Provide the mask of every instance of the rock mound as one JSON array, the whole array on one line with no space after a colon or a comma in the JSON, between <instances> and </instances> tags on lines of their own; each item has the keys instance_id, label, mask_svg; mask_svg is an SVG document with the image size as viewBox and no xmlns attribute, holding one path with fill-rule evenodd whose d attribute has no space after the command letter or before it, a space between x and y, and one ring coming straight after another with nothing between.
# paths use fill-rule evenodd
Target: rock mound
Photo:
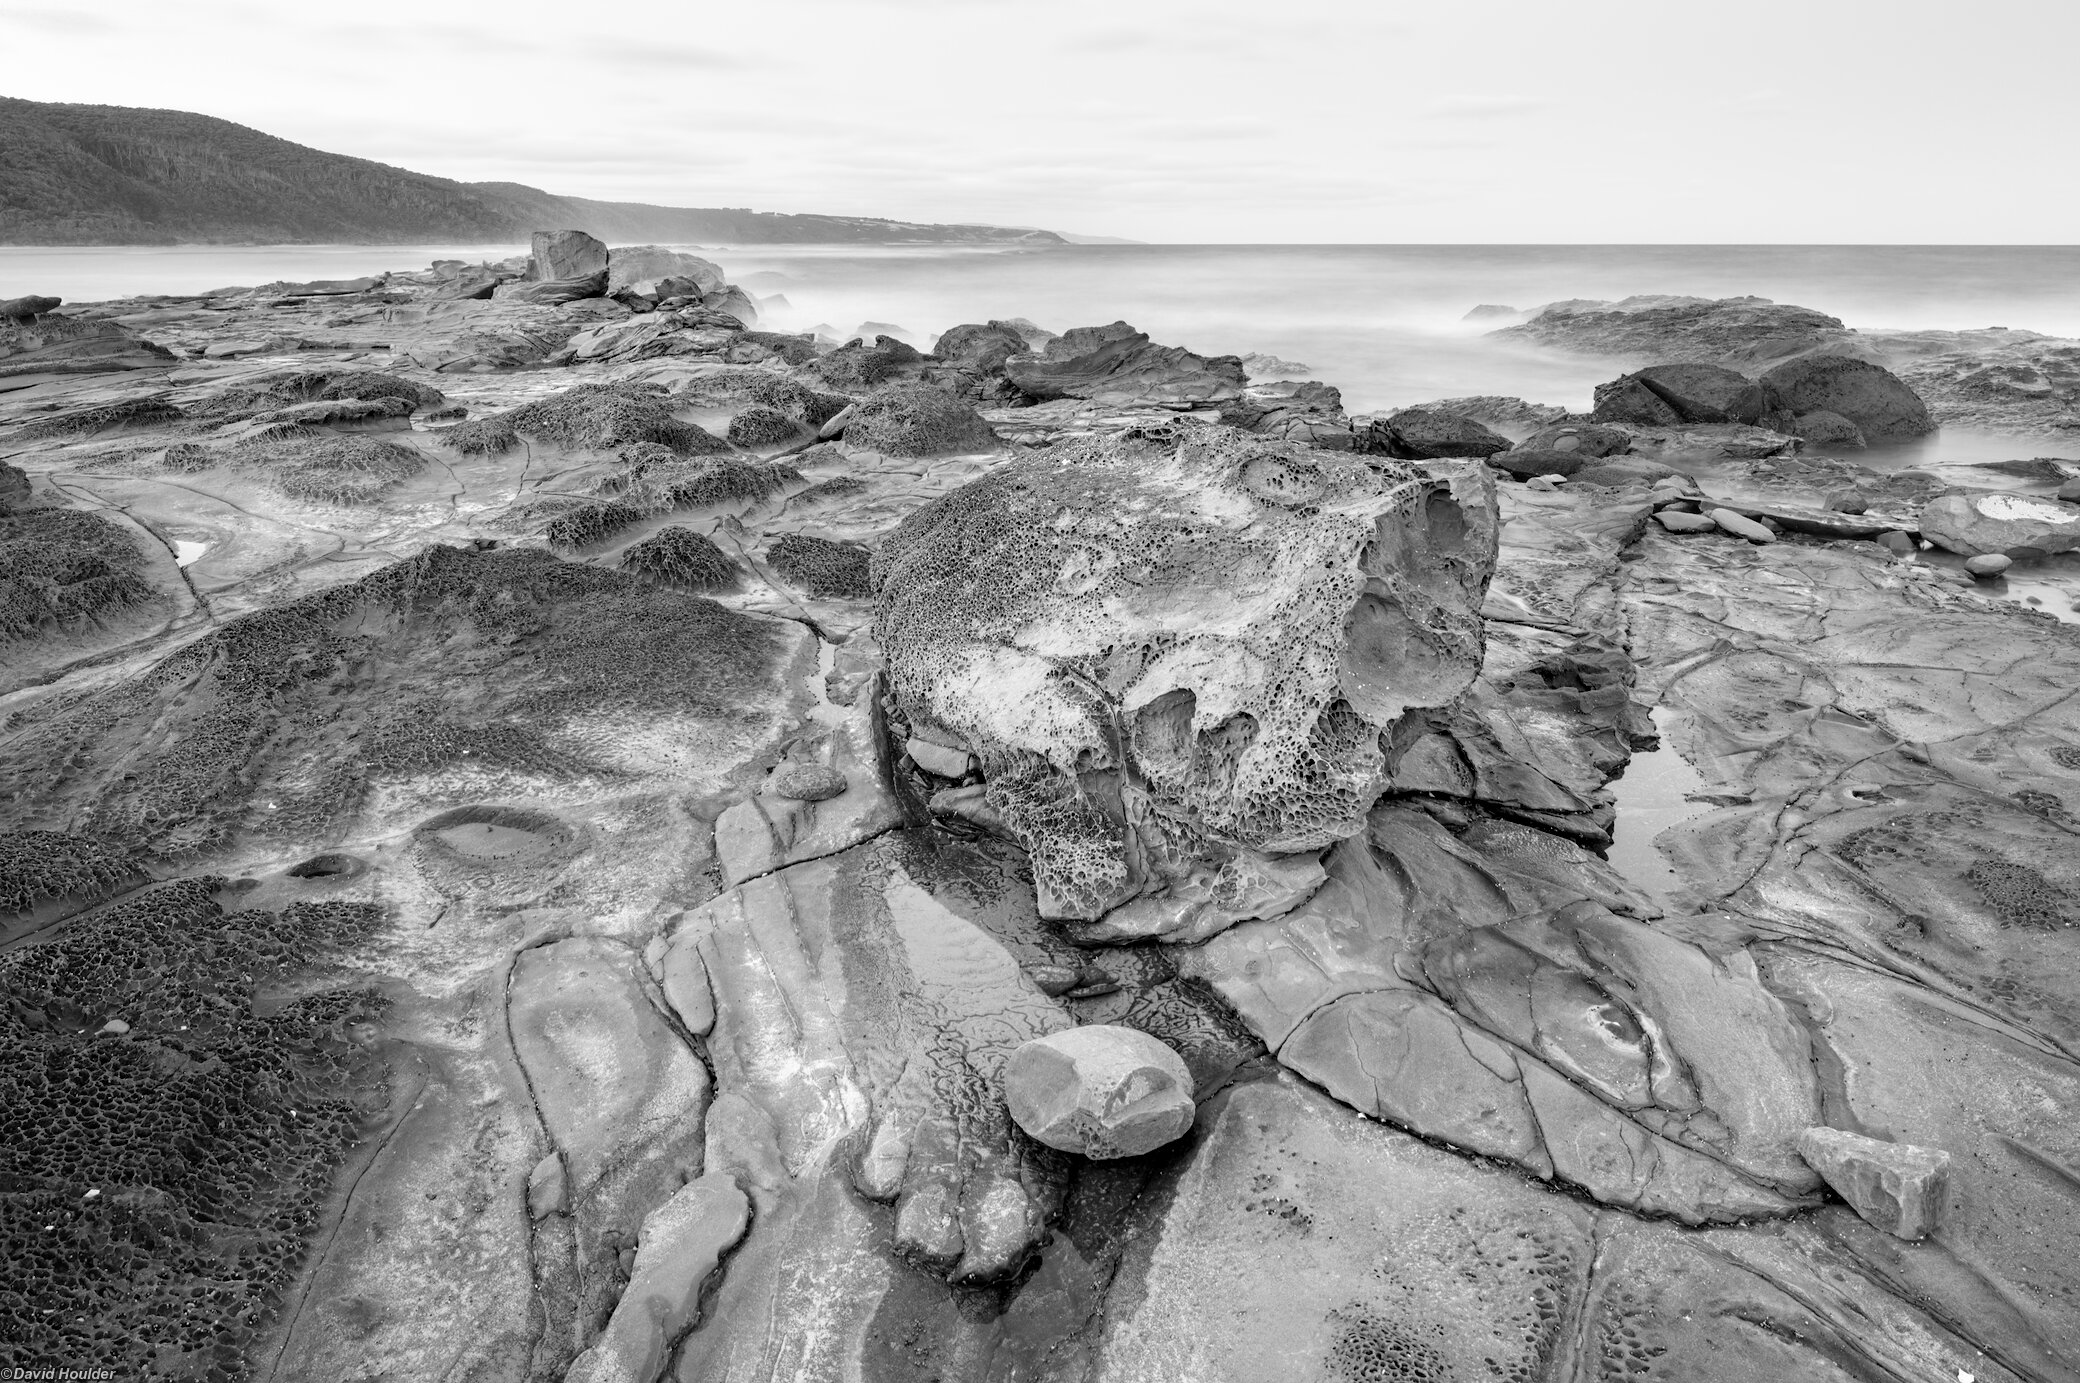
<instances>
[{"instance_id":1,"label":"rock mound","mask_svg":"<svg viewBox=\"0 0 2080 1383\"><path fill-rule=\"evenodd\" d=\"M1316 874L1310 853L1358 829L1388 770L1381 737L1410 708L1440 705L1462 692L1480 664L1478 611L1495 555L1496 523L1491 482L1477 465L1438 462L1429 468L1273 443L1228 428L1191 428L1177 441L1125 438L1069 444L996 470L908 516L875 556L878 629L897 706L927 738L977 751L989 776L987 803L1029 850L1044 916L1095 920L1146 894L1146 909L1111 921L1147 934L1184 934L1299 900Z\"/></svg>"},{"instance_id":2,"label":"rock mound","mask_svg":"<svg viewBox=\"0 0 2080 1383\"><path fill-rule=\"evenodd\" d=\"M1527 322L1499 329L1493 335L1578 353L1715 364L1735 369L1753 368L1817 350L1854 348L1855 336L1838 319L1813 310L1754 297L1714 300L1648 295L1615 302L1583 301L1547 305Z\"/></svg>"},{"instance_id":3,"label":"rock mound","mask_svg":"<svg viewBox=\"0 0 2080 1383\"><path fill-rule=\"evenodd\" d=\"M153 589L144 575L144 558L135 541L122 527L96 514L67 509L28 509L0 514L0 642L32 636L53 625L62 628L78 625L151 598Z\"/></svg>"},{"instance_id":4,"label":"rock mound","mask_svg":"<svg viewBox=\"0 0 2080 1383\"><path fill-rule=\"evenodd\" d=\"M680 526L667 526L622 553L621 569L663 584L699 591L722 589L736 584L740 574L736 565L710 538Z\"/></svg>"},{"instance_id":5,"label":"rock mound","mask_svg":"<svg viewBox=\"0 0 2080 1383\"><path fill-rule=\"evenodd\" d=\"M1925 403L1901 379L1882 367L1863 360L1837 355L1814 355L1784 362L1762 375L1762 383L1771 389L1783 408L1798 416L1827 411L1849 420L1869 442L1904 441L1931 433L1937 428Z\"/></svg>"},{"instance_id":6,"label":"rock mound","mask_svg":"<svg viewBox=\"0 0 2080 1383\"><path fill-rule=\"evenodd\" d=\"M510 450L526 438L576 450L608 451L634 443L656 443L684 456L729 450L727 444L696 425L675 418L661 390L626 384L581 384L554 396L488 418L459 424L434 434L441 442L467 454L498 455Z\"/></svg>"},{"instance_id":7,"label":"rock mound","mask_svg":"<svg viewBox=\"0 0 2080 1383\"><path fill-rule=\"evenodd\" d=\"M871 594L869 552L859 544L829 540L801 534L788 534L775 541L767 551L767 560L786 580L814 596L828 598L860 598Z\"/></svg>"},{"instance_id":8,"label":"rock mound","mask_svg":"<svg viewBox=\"0 0 2080 1383\"><path fill-rule=\"evenodd\" d=\"M996 434L974 409L941 389L928 385L897 385L879 389L858 403L843 428L846 443L896 457L919 457L993 450L1000 445Z\"/></svg>"},{"instance_id":9,"label":"rock mound","mask_svg":"<svg viewBox=\"0 0 2080 1383\"><path fill-rule=\"evenodd\" d=\"M1013 356L1005 360L1005 374L1025 395L1036 400L1076 398L1097 402L1184 405L1238 399L1248 381L1238 356L1203 357L1183 348L1160 346L1122 320L1107 326L1076 328L1047 343L1044 351Z\"/></svg>"}]
</instances>

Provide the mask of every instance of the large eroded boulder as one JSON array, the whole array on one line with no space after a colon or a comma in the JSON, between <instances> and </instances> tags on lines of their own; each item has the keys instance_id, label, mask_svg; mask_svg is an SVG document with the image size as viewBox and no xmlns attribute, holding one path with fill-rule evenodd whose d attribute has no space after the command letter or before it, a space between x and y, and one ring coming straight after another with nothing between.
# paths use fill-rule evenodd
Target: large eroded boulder
<instances>
[{"instance_id":1,"label":"large eroded boulder","mask_svg":"<svg viewBox=\"0 0 2080 1383\"><path fill-rule=\"evenodd\" d=\"M724 288L725 277L721 267L701 257L655 245L615 247L608 252L608 292L615 293L643 284L655 284L662 280L677 279L690 281L701 295Z\"/></svg>"},{"instance_id":2,"label":"large eroded boulder","mask_svg":"<svg viewBox=\"0 0 2080 1383\"><path fill-rule=\"evenodd\" d=\"M1906 383L1880 365L1841 355L1810 355L1784 362L1765 373L1760 381L1772 391L1783 408L1798 416L1827 411L1850 421L1869 442L1901 441L1924 435L1937 430L1926 404Z\"/></svg>"},{"instance_id":3,"label":"large eroded boulder","mask_svg":"<svg viewBox=\"0 0 2080 1383\"><path fill-rule=\"evenodd\" d=\"M1593 419L1600 423L1629 423L1647 426L1670 426L1684 424L1758 424L1770 408L1769 391L1739 372L1710 364L1689 362L1653 366L1596 387Z\"/></svg>"},{"instance_id":4,"label":"large eroded boulder","mask_svg":"<svg viewBox=\"0 0 2080 1383\"><path fill-rule=\"evenodd\" d=\"M2080 507L2037 496L1995 491L1947 493L1923 507L1920 524L1923 537L1941 547L1967 557L1998 553L2013 557L2033 557L2080 550Z\"/></svg>"},{"instance_id":5,"label":"large eroded boulder","mask_svg":"<svg viewBox=\"0 0 2080 1383\"><path fill-rule=\"evenodd\" d=\"M1013 384L1033 399L1081 398L1101 402L1129 402L1174 405L1224 401L1239 398L1247 381L1239 357L1203 357L1183 348L1158 345L1123 320L1107 326L1076 328L1047 343L1043 352L1008 357L1003 368Z\"/></svg>"},{"instance_id":6,"label":"large eroded boulder","mask_svg":"<svg viewBox=\"0 0 2080 1383\"><path fill-rule=\"evenodd\" d=\"M1322 879L1316 852L1359 829L1391 770L1382 736L1410 710L1445 705L1469 686L1482 660L1479 609L1495 559L1497 526L1492 481L1477 462L1402 463L1271 442L1233 429L1189 426L1178 439L1121 437L1067 444L992 472L908 516L874 556L879 631L896 702L917 733L981 756L990 811L1029 850L1044 916L1104 922L1091 935L1195 938L1297 905Z\"/></svg>"}]
</instances>

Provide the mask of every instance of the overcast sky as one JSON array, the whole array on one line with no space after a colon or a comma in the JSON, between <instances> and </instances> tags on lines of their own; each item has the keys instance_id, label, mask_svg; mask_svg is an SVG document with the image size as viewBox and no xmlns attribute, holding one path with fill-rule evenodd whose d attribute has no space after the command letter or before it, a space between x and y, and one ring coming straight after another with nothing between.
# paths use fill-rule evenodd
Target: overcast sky
<instances>
[{"instance_id":1,"label":"overcast sky","mask_svg":"<svg viewBox=\"0 0 2080 1383\"><path fill-rule=\"evenodd\" d=\"M1669 0L1431 0L1423 5L1317 0L746 0L742 3L465 4L447 0L258 3L236 0L11 0L0 8L1 95L198 110L317 147L465 180L509 180L596 198L1028 225L1157 241L1298 242L2073 242L2080 239L2080 180L2070 166L2080 115L2077 0L1773 0L1711 5Z\"/></svg>"}]
</instances>

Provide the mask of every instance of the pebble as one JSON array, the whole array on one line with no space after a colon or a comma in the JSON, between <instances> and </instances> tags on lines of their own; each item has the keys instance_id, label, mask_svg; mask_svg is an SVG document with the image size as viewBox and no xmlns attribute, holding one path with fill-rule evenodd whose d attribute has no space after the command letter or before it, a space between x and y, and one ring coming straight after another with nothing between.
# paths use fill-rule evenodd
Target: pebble
<instances>
[{"instance_id":1,"label":"pebble","mask_svg":"<svg viewBox=\"0 0 2080 1383\"><path fill-rule=\"evenodd\" d=\"M1986 554L1969 558L1964 564L1966 571L1977 577L1992 577L2000 574L2012 565L2012 559L2002 554Z\"/></svg>"},{"instance_id":2,"label":"pebble","mask_svg":"<svg viewBox=\"0 0 2080 1383\"><path fill-rule=\"evenodd\" d=\"M1725 531L1756 544L1767 544L1775 541L1776 535L1764 525L1728 509L1718 508L1710 511L1710 517Z\"/></svg>"},{"instance_id":3,"label":"pebble","mask_svg":"<svg viewBox=\"0 0 2080 1383\"><path fill-rule=\"evenodd\" d=\"M105 1023L98 1031L98 1035L124 1035L131 1031L131 1027L127 1022L119 1018L114 1018Z\"/></svg>"},{"instance_id":4,"label":"pebble","mask_svg":"<svg viewBox=\"0 0 2080 1383\"><path fill-rule=\"evenodd\" d=\"M810 802L819 802L833 798L847 791L848 782L842 773L823 765L790 765L774 776L773 789L775 795L786 799Z\"/></svg>"},{"instance_id":5,"label":"pebble","mask_svg":"<svg viewBox=\"0 0 2080 1383\"><path fill-rule=\"evenodd\" d=\"M1049 964L1030 966L1027 971L1028 975L1042 992L1051 996L1059 996L1077 987L1081 982L1081 974L1076 968Z\"/></svg>"}]
</instances>

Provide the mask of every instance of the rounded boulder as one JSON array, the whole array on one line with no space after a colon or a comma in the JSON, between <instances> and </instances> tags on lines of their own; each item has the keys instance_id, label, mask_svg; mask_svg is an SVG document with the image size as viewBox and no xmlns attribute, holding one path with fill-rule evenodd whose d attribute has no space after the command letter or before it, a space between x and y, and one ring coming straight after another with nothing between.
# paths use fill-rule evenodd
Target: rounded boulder
<instances>
[{"instance_id":1,"label":"rounded boulder","mask_svg":"<svg viewBox=\"0 0 2080 1383\"><path fill-rule=\"evenodd\" d=\"M1173 1141L1189 1130L1194 1120L1193 1080L1182 1058L1165 1043L1139 1030L1113 1025L1086 1025L1029 1040L1014 1051L1004 1071L1005 1096L1011 1119L1038 1142L1097 1160L1140 1155Z\"/></svg>"}]
</instances>

